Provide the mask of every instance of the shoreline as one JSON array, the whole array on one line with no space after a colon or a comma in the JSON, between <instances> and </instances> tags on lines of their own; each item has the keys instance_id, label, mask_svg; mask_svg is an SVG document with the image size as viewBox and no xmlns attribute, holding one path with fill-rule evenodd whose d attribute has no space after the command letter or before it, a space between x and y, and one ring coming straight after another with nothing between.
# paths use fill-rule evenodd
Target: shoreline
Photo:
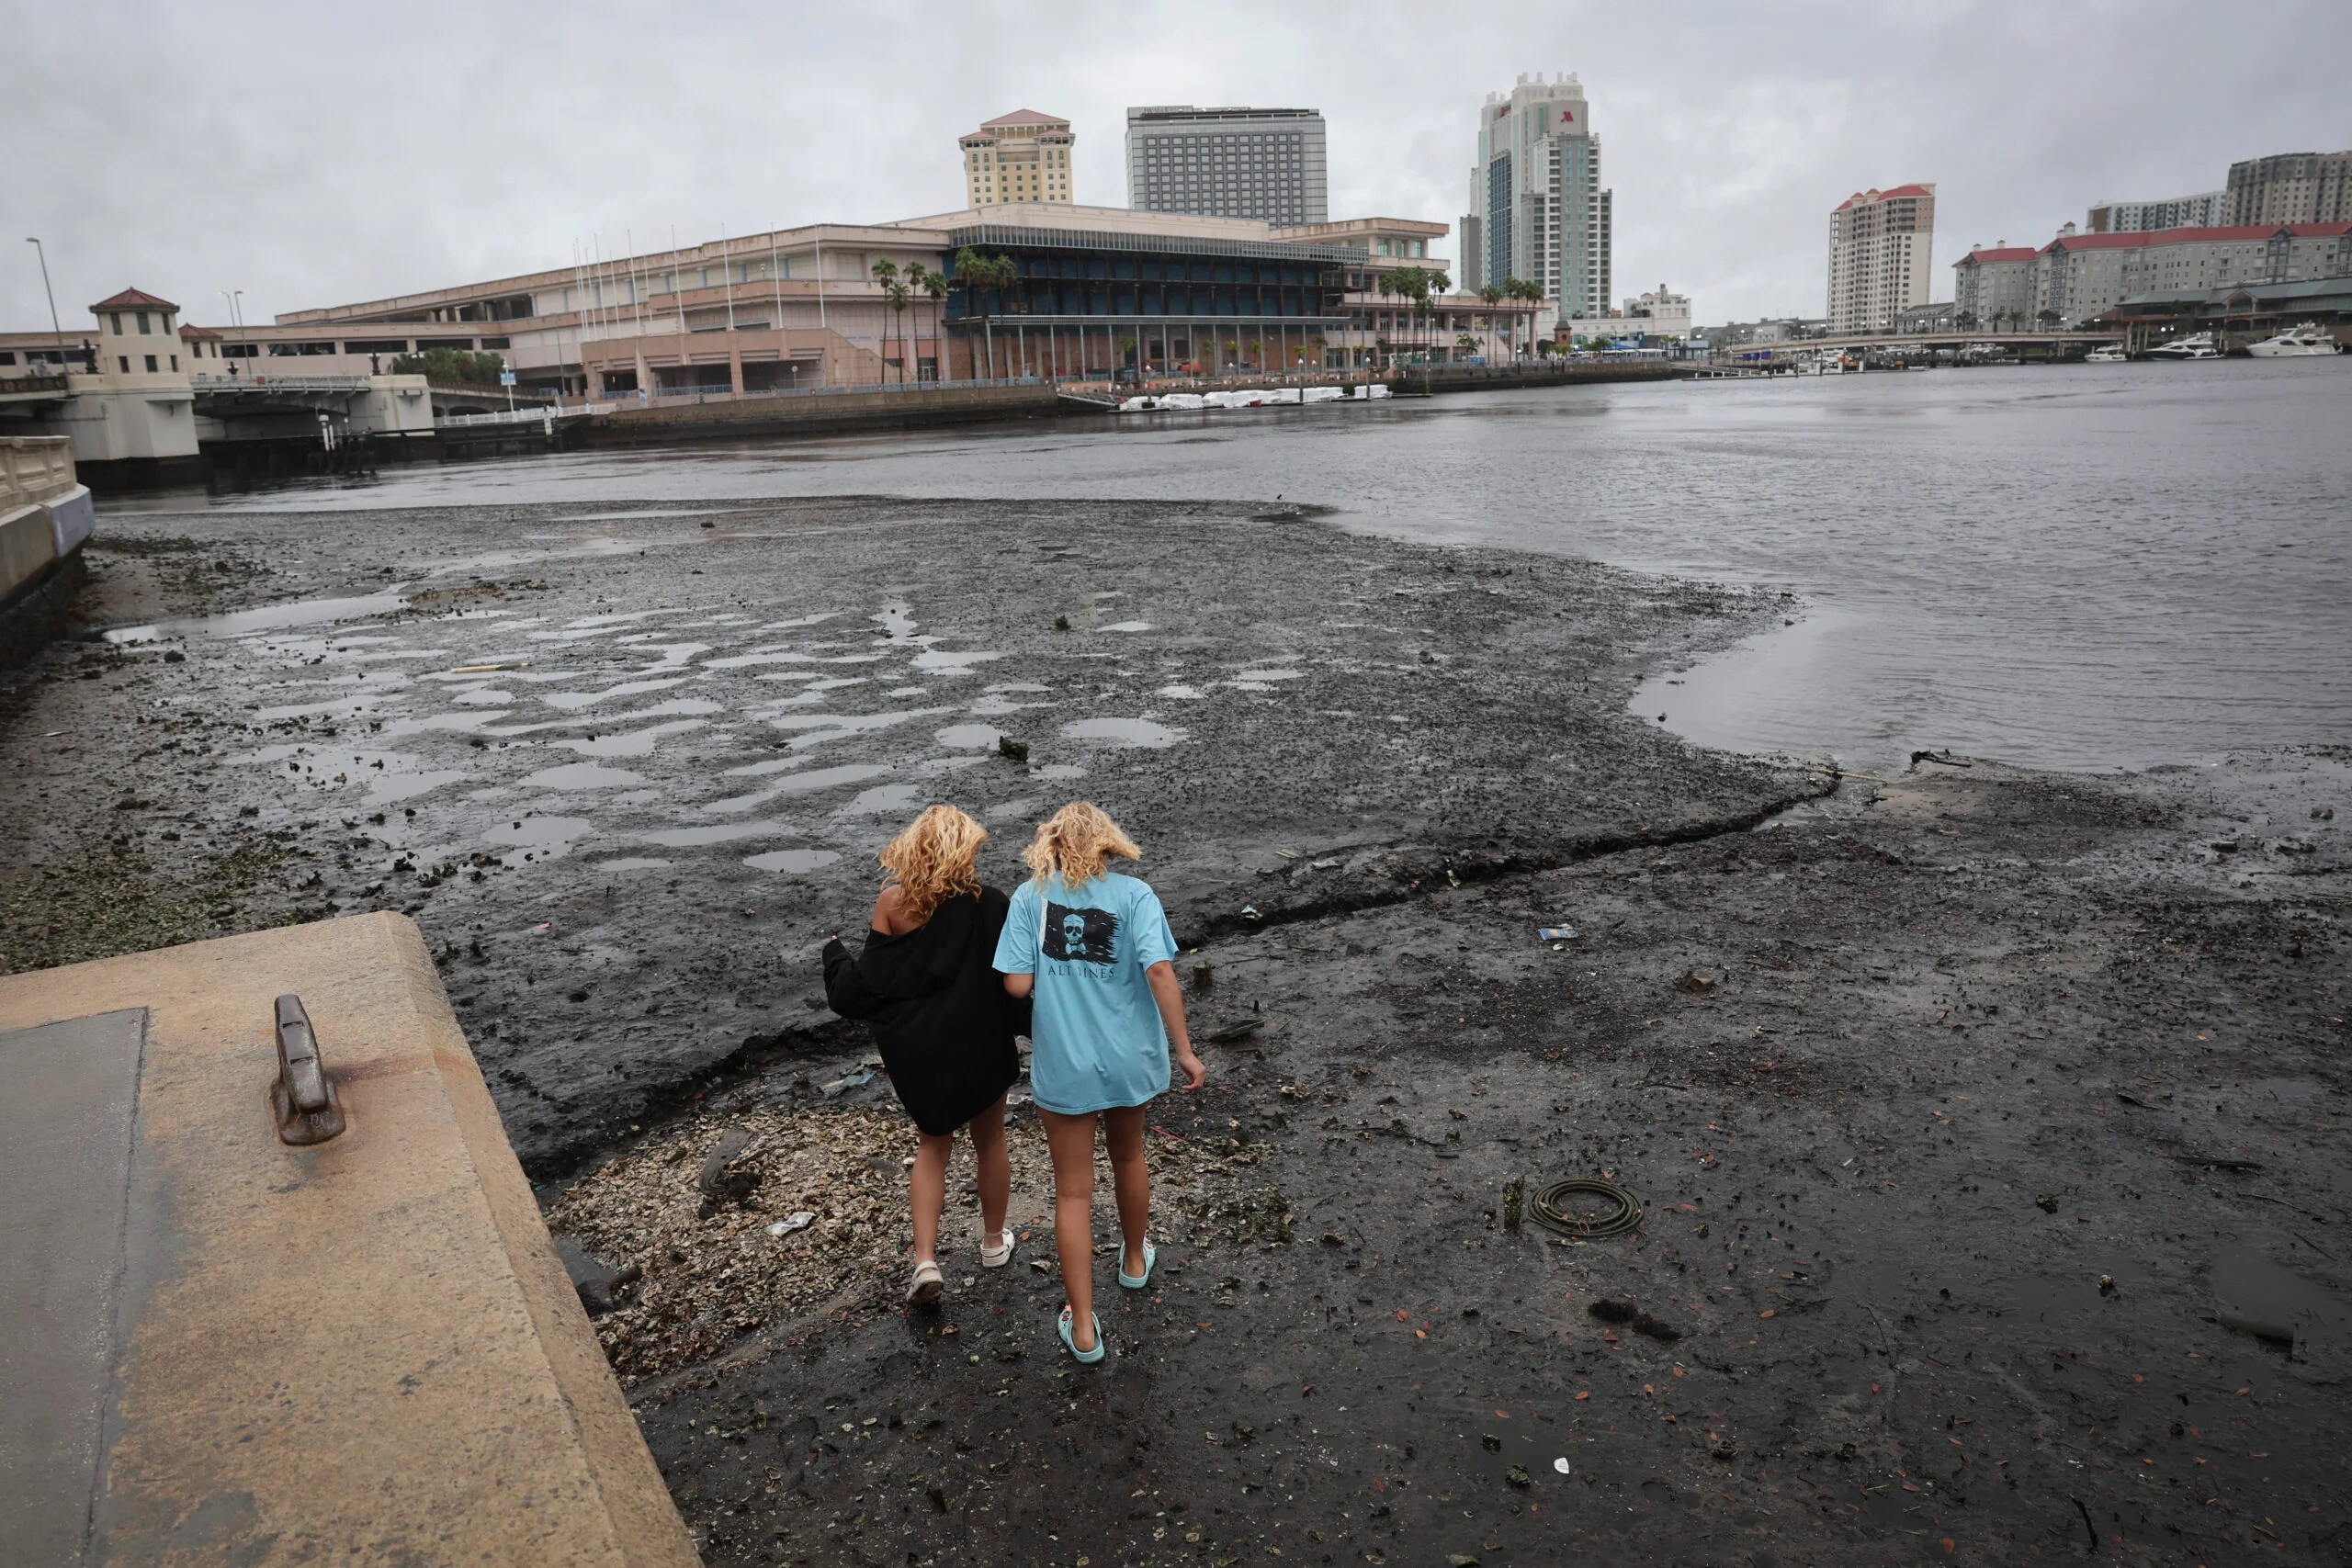
<instances>
[{"instance_id":1,"label":"shoreline","mask_svg":"<svg viewBox=\"0 0 2352 1568\"><path fill-rule=\"evenodd\" d=\"M1153 1113L1170 1147L1167 1284L1106 1315L1113 1363L1080 1373L1051 1345L1052 1280L1025 1266L952 1289L936 1318L901 1316L889 1268L720 1337L735 1362L642 1363L639 1418L710 1561L835 1560L885 1538L944 1560L981 1539L1017 1556L1047 1530L1139 1562L1261 1554L1538 1562L1574 1548L1858 1562L1953 1538L1989 1561L2083 1549L2085 1517L2112 1550L2243 1551L2288 1529L2312 1551L2346 1528L2333 1387L2346 1370L2342 1061L2352 750L2323 747L2097 778L1922 761L1884 786L1695 750L1621 708L1645 673L1734 641L1780 597L1493 549L1408 545L1248 506L897 502L768 502L614 529L546 506L430 508L401 534L354 537L347 514L130 516L95 541L85 607L117 622L413 589L390 615L237 637L56 646L9 684L0 741L32 807L6 828L8 964L368 907L415 908L527 1168L577 1199L618 1152L673 1188L695 1168L657 1157L742 1119L809 1131L892 1109L884 1082L820 1093L867 1045L810 1009L815 939L864 907L863 852L929 791L980 806L999 880L1033 813L1091 794L1135 829L1179 931L1216 973L1188 1001L1216 1077ZM1502 1184L1607 1171L1649 1205L1639 1236L1575 1247L1500 1226ZM2209 1319L2267 1290L2304 1324L2293 1358ZM621 1303L712 1303L650 1246ZM896 1175L851 1160L840 1177L888 1224ZM1619 1334L1586 1308L1626 1299L1682 1337ZM839 857L781 875L745 865L751 851ZM781 1161L761 1170L754 1205L800 1201ZM978 727L1031 742L1027 770L995 756ZM1137 726L1109 739L1064 732L1099 716ZM459 677L514 648L535 662Z\"/></svg>"}]
</instances>

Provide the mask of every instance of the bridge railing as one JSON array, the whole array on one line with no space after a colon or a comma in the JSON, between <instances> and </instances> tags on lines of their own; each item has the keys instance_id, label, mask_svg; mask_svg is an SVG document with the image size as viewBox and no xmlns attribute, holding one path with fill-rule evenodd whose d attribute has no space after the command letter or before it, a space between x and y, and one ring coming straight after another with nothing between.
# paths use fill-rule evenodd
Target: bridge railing
<instances>
[{"instance_id":1,"label":"bridge railing","mask_svg":"<svg viewBox=\"0 0 2352 1568\"><path fill-rule=\"evenodd\" d=\"M370 379L364 376L280 376L257 374L250 377L199 374L189 377L195 390L208 392L257 390L321 392L341 392L367 390Z\"/></svg>"}]
</instances>

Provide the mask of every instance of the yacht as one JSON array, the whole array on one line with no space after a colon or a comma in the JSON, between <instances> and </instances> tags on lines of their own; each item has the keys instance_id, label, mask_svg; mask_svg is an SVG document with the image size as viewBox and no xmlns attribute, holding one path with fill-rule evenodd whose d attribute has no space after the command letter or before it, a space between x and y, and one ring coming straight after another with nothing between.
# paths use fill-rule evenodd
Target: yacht
<instances>
[{"instance_id":1,"label":"yacht","mask_svg":"<svg viewBox=\"0 0 2352 1568\"><path fill-rule=\"evenodd\" d=\"M2170 360L2197 360L2218 359L2222 357L2211 333L2197 333L2155 345L2147 351L2147 357Z\"/></svg>"},{"instance_id":2,"label":"yacht","mask_svg":"<svg viewBox=\"0 0 2352 1568\"><path fill-rule=\"evenodd\" d=\"M2116 344L2103 344L2088 353L2086 357L2086 363L2103 364L2125 363L2128 357L2122 347Z\"/></svg>"},{"instance_id":3,"label":"yacht","mask_svg":"<svg viewBox=\"0 0 2352 1568\"><path fill-rule=\"evenodd\" d=\"M2247 354L2258 357L2272 357L2333 355L2340 351L2335 340L2313 323L2307 322L2278 333L2270 337L2247 345Z\"/></svg>"}]
</instances>

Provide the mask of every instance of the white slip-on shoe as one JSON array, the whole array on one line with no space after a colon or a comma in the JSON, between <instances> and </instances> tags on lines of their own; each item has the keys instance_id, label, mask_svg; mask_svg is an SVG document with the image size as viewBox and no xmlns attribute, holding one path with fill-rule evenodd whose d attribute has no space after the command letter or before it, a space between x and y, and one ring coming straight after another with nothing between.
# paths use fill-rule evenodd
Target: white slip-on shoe
<instances>
[{"instance_id":1,"label":"white slip-on shoe","mask_svg":"<svg viewBox=\"0 0 2352 1568\"><path fill-rule=\"evenodd\" d=\"M905 1297L910 1305L922 1306L934 1303L944 1292L944 1282L943 1272L935 1261L924 1260L915 1266Z\"/></svg>"},{"instance_id":2,"label":"white slip-on shoe","mask_svg":"<svg viewBox=\"0 0 2352 1568\"><path fill-rule=\"evenodd\" d=\"M980 1259L983 1269L1002 1269L1012 1261L1017 1243L1014 1233L1008 1227L992 1238L984 1237L980 1250Z\"/></svg>"}]
</instances>

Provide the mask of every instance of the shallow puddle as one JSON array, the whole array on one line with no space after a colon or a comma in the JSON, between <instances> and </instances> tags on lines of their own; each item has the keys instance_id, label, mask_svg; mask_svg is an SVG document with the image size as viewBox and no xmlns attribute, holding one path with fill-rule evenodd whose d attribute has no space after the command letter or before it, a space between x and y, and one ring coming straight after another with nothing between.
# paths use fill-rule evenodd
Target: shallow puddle
<instances>
[{"instance_id":1,"label":"shallow puddle","mask_svg":"<svg viewBox=\"0 0 2352 1568\"><path fill-rule=\"evenodd\" d=\"M742 863L757 870L795 874L805 874L832 863L842 858L837 852L811 849L796 849L778 851L745 858Z\"/></svg>"},{"instance_id":2,"label":"shallow puddle","mask_svg":"<svg viewBox=\"0 0 2352 1568\"><path fill-rule=\"evenodd\" d=\"M111 643L137 643L166 637L235 637L260 632L363 618L397 612L405 606L404 590L369 595L305 601L270 605L211 616L177 618L107 632L106 640Z\"/></svg>"},{"instance_id":3,"label":"shallow puddle","mask_svg":"<svg viewBox=\"0 0 2352 1568\"><path fill-rule=\"evenodd\" d=\"M1065 726L1060 732L1065 739L1094 741L1107 745L1155 749L1170 747L1189 738L1187 731L1143 718L1100 717L1080 720Z\"/></svg>"},{"instance_id":4,"label":"shallow puddle","mask_svg":"<svg viewBox=\"0 0 2352 1568\"><path fill-rule=\"evenodd\" d=\"M701 827L656 830L639 834L638 838L643 842L668 847L693 847L720 843L749 838L786 834L792 831L786 825L769 820L718 824Z\"/></svg>"},{"instance_id":5,"label":"shallow puddle","mask_svg":"<svg viewBox=\"0 0 2352 1568\"><path fill-rule=\"evenodd\" d=\"M564 790L578 789L619 788L644 783L642 775L625 770L608 767L594 762L583 761L560 765L535 772L517 781L521 786Z\"/></svg>"}]
</instances>

